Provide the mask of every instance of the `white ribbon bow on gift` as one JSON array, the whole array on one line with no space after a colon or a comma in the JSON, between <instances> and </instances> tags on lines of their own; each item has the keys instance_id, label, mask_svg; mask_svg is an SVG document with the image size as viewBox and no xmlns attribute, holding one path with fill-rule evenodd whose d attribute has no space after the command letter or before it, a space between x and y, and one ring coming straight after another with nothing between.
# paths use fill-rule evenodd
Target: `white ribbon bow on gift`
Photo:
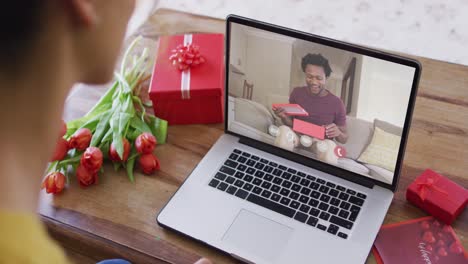
<instances>
[{"instance_id":1,"label":"white ribbon bow on gift","mask_svg":"<svg viewBox=\"0 0 468 264\"><path fill-rule=\"evenodd\" d=\"M183 45L180 45L175 48L169 58L172 63L181 73L181 89L182 99L190 99L190 79L191 73L190 71L191 67L199 66L205 62L205 58L200 54L198 45L192 45L192 41L193 37L192 34L185 34L184 37Z\"/></svg>"},{"instance_id":2,"label":"white ribbon bow on gift","mask_svg":"<svg viewBox=\"0 0 468 264\"><path fill-rule=\"evenodd\" d=\"M190 99L190 76L191 78L190 72L190 68L188 68L188 69L181 72L181 91L182 99L186 100ZM183 45L186 46L187 46L192 43L192 34L185 34L184 37L184 41Z\"/></svg>"}]
</instances>

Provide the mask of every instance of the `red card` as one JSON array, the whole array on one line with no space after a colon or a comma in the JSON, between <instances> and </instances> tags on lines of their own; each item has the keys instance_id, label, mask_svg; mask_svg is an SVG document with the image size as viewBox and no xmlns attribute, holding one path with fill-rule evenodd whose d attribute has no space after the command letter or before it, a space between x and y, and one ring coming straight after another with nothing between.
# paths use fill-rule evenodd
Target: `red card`
<instances>
[{"instance_id":1,"label":"red card","mask_svg":"<svg viewBox=\"0 0 468 264\"><path fill-rule=\"evenodd\" d=\"M426 217L394 224L386 225L382 227L374 243L373 251L379 264L406 263L425 264L429 263L440 264L448 263L453 264L467 264L468 256L460 241L451 227L440 222L432 217Z\"/></svg>"},{"instance_id":2,"label":"red card","mask_svg":"<svg viewBox=\"0 0 468 264\"><path fill-rule=\"evenodd\" d=\"M300 105L296 104L272 104L273 109L282 108L285 110L286 115L293 116L307 116L309 115Z\"/></svg>"},{"instance_id":3,"label":"red card","mask_svg":"<svg viewBox=\"0 0 468 264\"><path fill-rule=\"evenodd\" d=\"M314 124L297 119L293 119L293 130L300 133L317 138L322 140L325 139L325 128Z\"/></svg>"}]
</instances>

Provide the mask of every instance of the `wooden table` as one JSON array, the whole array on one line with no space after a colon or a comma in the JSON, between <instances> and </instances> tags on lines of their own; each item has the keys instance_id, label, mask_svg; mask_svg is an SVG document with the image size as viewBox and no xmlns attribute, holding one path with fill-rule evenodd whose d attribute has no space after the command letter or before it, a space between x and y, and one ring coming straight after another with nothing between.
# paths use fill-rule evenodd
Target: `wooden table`
<instances>
[{"instance_id":1,"label":"wooden table","mask_svg":"<svg viewBox=\"0 0 468 264\"><path fill-rule=\"evenodd\" d=\"M234 263L233 260L213 249L158 226L155 219L157 214L212 145L223 132L223 124L207 125L173 126L169 128L168 143L157 147L156 152L162 164L162 170L153 176L136 175L136 183L130 183L123 172L115 173L110 166L106 166L106 172L100 180L99 184L83 190L73 181L67 190L60 196L42 195L39 211L51 234L69 250L78 254L88 256L89 260L120 256L136 263L192 263L201 256L206 256L218 263ZM404 195L407 187L424 168L432 168L465 187L468 185L468 67L424 58L417 58L424 66L400 184L394 200L385 219L386 224L426 216L426 213L407 202ZM136 32L154 40L160 35L189 32L224 32L224 21L167 10L159 10ZM105 90L86 87L79 87L67 102L65 118L73 118L84 114ZM468 209L460 217L453 225L465 248L468 248ZM374 257L370 256L367 262L375 263Z\"/></svg>"}]
</instances>

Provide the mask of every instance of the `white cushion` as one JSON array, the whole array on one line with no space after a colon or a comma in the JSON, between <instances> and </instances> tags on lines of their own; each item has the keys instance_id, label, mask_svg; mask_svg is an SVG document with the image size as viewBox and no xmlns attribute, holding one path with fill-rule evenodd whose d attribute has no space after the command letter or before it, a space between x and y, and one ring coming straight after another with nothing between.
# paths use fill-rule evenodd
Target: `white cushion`
<instances>
[{"instance_id":1,"label":"white cushion","mask_svg":"<svg viewBox=\"0 0 468 264\"><path fill-rule=\"evenodd\" d=\"M273 145L275 140L275 137L263 132L249 126L236 121L234 121L229 124L229 130L238 134L267 143Z\"/></svg>"},{"instance_id":2,"label":"white cushion","mask_svg":"<svg viewBox=\"0 0 468 264\"><path fill-rule=\"evenodd\" d=\"M374 126L379 128L388 133L390 133L396 135L400 137L402 136L402 127L397 126L392 124L388 122L377 119L375 119L374 122Z\"/></svg>"},{"instance_id":3,"label":"white cushion","mask_svg":"<svg viewBox=\"0 0 468 264\"><path fill-rule=\"evenodd\" d=\"M338 160L338 167L357 173L361 174L368 175L370 171L369 170L367 167L351 159L347 158L341 158L339 159Z\"/></svg>"},{"instance_id":4,"label":"white cushion","mask_svg":"<svg viewBox=\"0 0 468 264\"><path fill-rule=\"evenodd\" d=\"M253 101L241 98L236 98L235 101L234 112L234 116L235 120L239 122L254 128L268 134L268 129L270 125L274 123L274 119L272 115L265 106Z\"/></svg>"},{"instance_id":5,"label":"white cushion","mask_svg":"<svg viewBox=\"0 0 468 264\"><path fill-rule=\"evenodd\" d=\"M369 143L372 136L373 128L373 123L360 119L355 118L353 117L347 116L347 127L348 139L346 144L342 144L338 143L338 144L343 146L346 150L347 155L346 156L351 159L357 160L366 147Z\"/></svg>"},{"instance_id":6,"label":"white cushion","mask_svg":"<svg viewBox=\"0 0 468 264\"><path fill-rule=\"evenodd\" d=\"M394 172L398 155L398 151L401 139L402 138L398 136L390 133L388 133L377 127L374 130L374 134L371 142L366 149L357 160L362 163L372 164L386 169Z\"/></svg>"},{"instance_id":7,"label":"white cushion","mask_svg":"<svg viewBox=\"0 0 468 264\"><path fill-rule=\"evenodd\" d=\"M393 180L393 175L394 173L381 167L375 165L369 164L364 164L370 171L370 173L371 177L381 181L385 183L391 184Z\"/></svg>"}]
</instances>

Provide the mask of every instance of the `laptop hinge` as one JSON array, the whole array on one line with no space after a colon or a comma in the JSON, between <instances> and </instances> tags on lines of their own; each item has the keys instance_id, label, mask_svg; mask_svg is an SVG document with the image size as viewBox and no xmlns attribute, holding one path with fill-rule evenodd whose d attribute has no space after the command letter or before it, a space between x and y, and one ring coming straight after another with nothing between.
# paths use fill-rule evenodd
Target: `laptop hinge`
<instances>
[{"instance_id":1,"label":"laptop hinge","mask_svg":"<svg viewBox=\"0 0 468 264\"><path fill-rule=\"evenodd\" d=\"M332 165L328 164L318 161L312 159L271 145L255 140L241 136L239 142L249 146L269 153L298 163L311 168L319 170L337 177L339 177L352 182L363 186L372 189L375 184L372 180L366 178L365 176L350 172Z\"/></svg>"}]
</instances>

